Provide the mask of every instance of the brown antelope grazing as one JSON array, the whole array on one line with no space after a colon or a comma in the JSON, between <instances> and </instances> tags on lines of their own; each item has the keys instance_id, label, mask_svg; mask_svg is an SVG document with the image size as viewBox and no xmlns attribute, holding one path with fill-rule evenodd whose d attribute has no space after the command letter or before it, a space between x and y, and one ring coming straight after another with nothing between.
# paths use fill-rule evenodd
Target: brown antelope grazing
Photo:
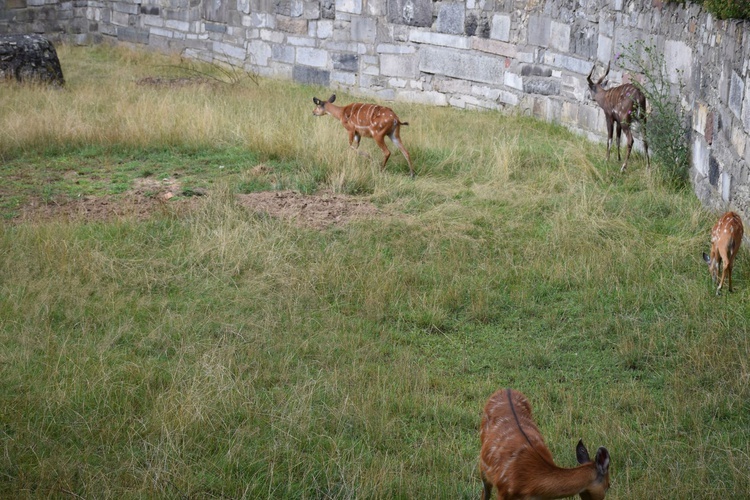
<instances>
[{"instance_id":1,"label":"brown antelope grazing","mask_svg":"<svg viewBox=\"0 0 750 500\"><path fill-rule=\"evenodd\" d=\"M383 152L384 158L381 169L384 170L391 153L385 143L385 136L390 137L391 141L398 147L406 159L410 170L411 178L415 175L409 154L402 142L400 136L400 125L408 125L408 122L401 122L395 113L389 108L373 104L353 103L343 107L333 105L336 97L334 93L327 101L323 101L314 96L313 101L316 105L313 111L314 116L321 116L329 114L341 121L349 136L349 145L357 152L365 156L370 156L358 151L361 136L372 137Z\"/></svg>"},{"instance_id":2,"label":"brown antelope grazing","mask_svg":"<svg viewBox=\"0 0 750 500\"><path fill-rule=\"evenodd\" d=\"M646 121L646 99L642 92L635 86L628 83L609 89L605 89L602 83L610 71L610 63L602 77L595 84L591 79L596 65L593 66L587 80L592 97L603 110L606 120L608 137L607 146L607 161L609 161L611 145L613 136L613 126L616 122L616 142L618 161L620 161L620 145L621 131L624 131L627 141L627 150L625 160L621 168L621 172L625 172L633 143L633 138L630 126L633 121L639 121L645 125ZM650 167L650 159L648 153L648 144L644 133L643 141L648 167Z\"/></svg>"},{"instance_id":3,"label":"brown antelope grazing","mask_svg":"<svg viewBox=\"0 0 750 500\"><path fill-rule=\"evenodd\" d=\"M606 448L599 447L594 462L590 460L588 452L582 441L578 443L576 451L579 466L571 469L557 467L532 417L530 404L524 394L511 389L500 389L490 397L485 407L482 419L480 435L481 444L480 463L481 477L484 485L482 500L489 500L494 485L498 491L498 500L556 499L578 495L585 500L600 500L604 498L610 484L609 474L610 456Z\"/></svg>"},{"instance_id":4,"label":"brown antelope grazing","mask_svg":"<svg viewBox=\"0 0 750 500\"><path fill-rule=\"evenodd\" d=\"M730 293L732 290L732 271L734 262L736 255L740 248L744 231L742 221L737 213L729 211L722 216L713 227L711 233L711 245L710 256L703 252L703 257L708 265L714 283L716 283L718 276L719 266L723 265L721 277L716 292L719 295L726 276L728 279L728 286Z\"/></svg>"}]
</instances>

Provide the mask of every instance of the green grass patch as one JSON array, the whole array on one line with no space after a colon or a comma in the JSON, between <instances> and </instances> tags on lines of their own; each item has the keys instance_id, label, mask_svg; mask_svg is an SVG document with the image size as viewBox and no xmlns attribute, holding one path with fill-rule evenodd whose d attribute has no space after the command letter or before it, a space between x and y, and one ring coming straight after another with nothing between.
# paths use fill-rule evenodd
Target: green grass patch
<instances>
[{"instance_id":1,"label":"green grass patch","mask_svg":"<svg viewBox=\"0 0 750 500\"><path fill-rule=\"evenodd\" d=\"M477 498L478 429L483 405L496 388L511 386L526 392L546 441L560 466L575 466L574 445L582 437L590 449L605 445L611 453L613 486L607 498L745 497L750 488L750 360L748 252L741 250L734 273L735 293L715 297L702 257L714 219L687 190L676 191L653 177L636 154L626 175L601 160L604 150L559 127L520 117L398 104L396 112L411 124L401 132L419 173L415 181L397 150L382 173L378 147L363 139L371 160L349 151L345 131L335 120L313 119L311 97L325 92L279 81L179 88L144 88L135 82L174 64L155 55L103 47L59 50L68 83L67 94L17 88L0 94L0 165L4 185L0 186L0 430L0 496L307 498ZM19 223L13 216L31 200L124 195L136 186L178 179L186 197L199 188L210 193L190 211L85 223L54 219ZM245 210L236 200L236 194L278 189L345 194L376 204L380 215L320 231ZM106 105L92 88L109 88Z\"/></svg>"}]
</instances>

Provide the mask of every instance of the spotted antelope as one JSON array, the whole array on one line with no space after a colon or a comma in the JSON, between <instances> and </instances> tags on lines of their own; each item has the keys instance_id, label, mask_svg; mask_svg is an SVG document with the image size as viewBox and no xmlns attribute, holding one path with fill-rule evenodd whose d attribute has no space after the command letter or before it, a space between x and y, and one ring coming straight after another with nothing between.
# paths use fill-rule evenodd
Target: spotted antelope
<instances>
[{"instance_id":1,"label":"spotted antelope","mask_svg":"<svg viewBox=\"0 0 750 500\"><path fill-rule=\"evenodd\" d=\"M633 121L639 121L646 125L646 99L642 91L632 84L627 83L610 89L605 89L602 83L610 71L610 61L604 74L595 83L591 79L595 68L595 64L587 78L588 84L592 97L603 110L606 120L608 137L607 146L607 162L610 157L610 151L613 138L613 128L616 123L616 143L618 162L620 158L620 144L621 132L625 133L627 144L627 150L624 162L621 167L621 172L625 172L634 141L630 127ZM648 153L648 144L644 133L644 147L648 165L650 168L650 161Z\"/></svg>"},{"instance_id":2,"label":"spotted antelope","mask_svg":"<svg viewBox=\"0 0 750 500\"><path fill-rule=\"evenodd\" d=\"M703 252L703 257L708 266L714 283L716 283L718 277L719 265L723 267L720 280L715 295L719 295L726 277L728 280L728 286L730 293L732 290L732 273L735 257L740 248L744 231L742 221L737 213L731 211L725 213L717 222L713 227L711 233L711 245L710 256Z\"/></svg>"},{"instance_id":3,"label":"spotted antelope","mask_svg":"<svg viewBox=\"0 0 750 500\"><path fill-rule=\"evenodd\" d=\"M372 137L383 152L384 158L381 169L384 170L391 153L384 141L386 135L398 147L406 159L410 170L411 178L415 176L410 156L403 144L400 137L400 125L408 125L408 122L401 122L395 113L389 108L373 104L359 103L353 103L343 107L333 105L336 97L334 93L327 101L323 101L314 96L313 101L316 106L313 111L314 116L322 116L328 114L340 120L342 124L348 133L350 147L364 156L369 156L358 149L361 137Z\"/></svg>"}]
</instances>

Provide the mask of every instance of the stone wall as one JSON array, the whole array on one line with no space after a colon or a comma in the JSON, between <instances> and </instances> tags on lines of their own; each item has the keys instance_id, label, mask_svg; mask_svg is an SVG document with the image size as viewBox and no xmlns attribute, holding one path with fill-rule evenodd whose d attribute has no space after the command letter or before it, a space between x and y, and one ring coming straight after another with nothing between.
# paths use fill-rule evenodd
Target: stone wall
<instances>
[{"instance_id":1,"label":"stone wall","mask_svg":"<svg viewBox=\"0 0 750 500\"><path fill-rule=\"evenodd\" d=\"M606 138L604 115L589 97L585 79L595 62L602 68L611 60L610 86L631 78L616 62L623 49L639 39L664 54L672 83L683 82L682 98L692 115L692 178L697 196L716 210L732 205L750 219L750 188L748 165L750 151L750 22L718 21L698 7L653 0L195 0L0 0L0 32L42 32L82 43L108 39L178 52L201 60L230 62L262 75L321 85L376 99L404 101L478 109L513 109L555 122L600 141Z\"/></svg>"}]
</instances>

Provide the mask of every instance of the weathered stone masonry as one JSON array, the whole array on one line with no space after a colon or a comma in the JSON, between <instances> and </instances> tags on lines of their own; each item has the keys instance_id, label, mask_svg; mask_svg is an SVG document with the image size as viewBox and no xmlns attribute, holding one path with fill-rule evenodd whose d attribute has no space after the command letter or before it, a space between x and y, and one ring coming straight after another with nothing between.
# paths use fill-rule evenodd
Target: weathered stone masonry
<instances>
[{"instance_id":1,"label":"weathered stone masonry","mask_svg":"<svg viewBox=\"0 0 750 500\"><path fill-rule=\"evenodd\" d=\"M546 120L557 122L599 141L605 138L606 129L602 112L588 96L585 78L595 61L602 68L612 59L611 85L630 78L617 64L616 56L638 39L665 53L670 79L683 81L682 98L692 112L692 181L701 201L716 209L732 206L750 220L750 22L718 21L695 5L684 6L657 0L477 0L455 1L405 0L0 0L0 33L44 33L53 39L84 43L112 40L183 53L206 61L228 61L266 76L317 84L383 100L397 100L480 109L513 108Z\"/></svg>"}]
</instances>

